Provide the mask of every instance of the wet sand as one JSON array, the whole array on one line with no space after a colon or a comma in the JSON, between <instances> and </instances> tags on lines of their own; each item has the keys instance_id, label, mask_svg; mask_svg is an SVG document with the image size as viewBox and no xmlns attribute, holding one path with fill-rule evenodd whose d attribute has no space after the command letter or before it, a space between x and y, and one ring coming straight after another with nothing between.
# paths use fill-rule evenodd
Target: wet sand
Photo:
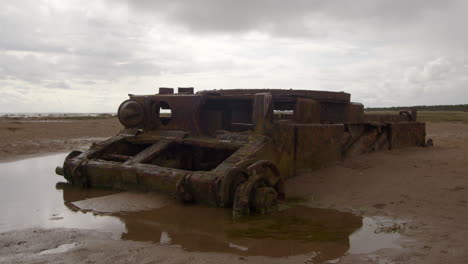
<instances>
[{"instance_id":1,"label":"wet sand","mask_svg":"<svg viewBox=\"0 0 468 264\"><path fill-rule=\"evenodd\" d=\"M66 119L56 118L12 118L0 117L0 161L12 160L47 153L69 151L72 149L80 149L92 143L114 135L120 131L121 125L116 118L86 119L77 118L75 119L70 118Z\"/></svg>"},{"instance_id":2,"label":"wet sand","mask_svg":"<svg viewBox=\"0 0 468 264\"><path fill-rule=\"evenodd\" d=\"M346 211L357 211L364 215L381 215L404 220L407 224L402 232L407 237L407 241L402 241L405 251L377 251L378 255L391 259L396 263L468 263L468 245L466 241L468 234L468 125L460 123L429 123L427 127L428 137L433 139L435 146L428 148L409 148L376 153L349 160L337 165L294 178L289 183L290 190L310 198L308 205L313 206L335 208Z\"/></svg>"},{"instance_id":3,"label":"wet sand","mask_svg":"<svg viewBox=\"0 0 468 264\"><path fill-rule=\"evenodd\" d=\"M233 221L231 209L214 208L201 205L182 205L166 195L147 193L120 192L93 188L85 189L65 183L63 178L53 174L55 165L62 162L66 153L36 157L10 162L0 163L0 169L3 173L0 177L0 213L0 233L30 228L54 229L58 228L83 229L109 233L113 239L119 240L143 241L182 248L189 252L210 252L227 253L241 257L264 256L283 258L292 256L317 254L314 260L329 260L338 258L347 253L367 253L383 248L401 248L397 241L402 236L397 233L373 232L383 224L394 225L393 219L384 218L364 217L348 212L343 212L332 209L311 208L299 204L297 199L291 199L281 206L279 212L265 216L257 215ZM76 242L63 244L37 252L36 256L44 256L77 247ZM8 247L16 243L6 242Z\"/></svg>"},{"instance_id":4,"label":"wet sand","mask_svg":"<svg viewBox=\"0 0 468 264\"><path fill-rule=\"evenodd\" d=\"M301 174L286 183L289 196L302 197L306 206L337 209L364 217L384 216L395 221L396 225L388 225L376 231L396 232L402 235L398 242L402 248L382 248L375 251L348 251L347 255L334 260L336 263L468 263L468 248L466 241L468 234L468 125L459 123L429 123L428 128L428 136L434 139L435 146L431 148L411 148L370 154L342 162L317 171ZM241 256L230 253L196 252L187 251L173 245L163 245L147 242L122 240L113 236L111 231L105 232L88 231L81 229L67 229L48 227L42 227L13 231L6 231L0 234L0 262L11 263L70 263L74 262L85 263L278 263L312 263L315 256L313 252L292 256L276 258L261 256ZM86 136L94 137L109 136L116 133L118 129L108 125L116 124L116 120L107 119L100 124L101 120L81 120L74 125L69 124L70 134L80 138L85 137L78 129L82 126L88 127ZM2 144L8 144L12 142L31 142L56 139L50 132L51 125L43 129L40 137L36 137L36 132L24 133L22 137L10 137L15 140L4 140L12 133L2 122L0 131L3 139ZM25 143L23 148L13 151L10 146L2 150L1 160L16 158L25 154L35 154L74 148L70 145L60 148L49 147L28 149L29 143ZM62 132L57 132L58 140L69 140L74 137L60 136ZM93 127L98 130L93 134Z\"/></svg>"}]
</instances>

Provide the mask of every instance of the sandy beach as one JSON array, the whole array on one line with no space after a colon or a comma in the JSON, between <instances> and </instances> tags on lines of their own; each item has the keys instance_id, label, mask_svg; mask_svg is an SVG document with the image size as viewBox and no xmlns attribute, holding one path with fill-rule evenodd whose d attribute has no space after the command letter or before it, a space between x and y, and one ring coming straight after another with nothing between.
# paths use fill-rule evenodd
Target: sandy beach
<instances>
[{"instance_id":1,"label":"sandy beach","mask_svg":"<svg viewBox=\"0 0 468 264\"><path fill-rule=\"evenodd\" d=\"M287 182L287 195L300 198L306 206L320 208L331 208L365 217L384 216L395 220L394 232L401 233L400 248L383 248L370 253L354 254L350 253L336 259L332 263L468 263L468 248L466 241L468 234L468 124L452 122L427 123L428 138L434 139L434 147L399 149L365 155L334 164L322 169L301 174ZM178 247L151 243L116 239L107 233L77 229L49 228L30 228L21 230L0 233L0 263L314 263L314 254L306 254L277 258L258 256L239 256L234 254L210 252L188 252ZM0 161L4 162L55 152L61 152L84 148L91 143L116 134L121 127L116 118L64 120L58 119L21 119L1 118L0 123ZM64 245L69 245L52 253L41 253Z\"/></svg>"},{"instance_id":2,"label":"sandy beach","mask_svg":"<svg viewBox=\"0 0 468 264\"><path fill-rule=\"evenodd\" d=\"M93 119L79 118L42 118L38 117L26 118L16 118L0 117L0 161L10 160L47 153L58 152L65 152L74 149L80 149L89 145L93 142L105 139L117 133L122 127L116 118L97 118Z\"/></svg>"}]
</instances>

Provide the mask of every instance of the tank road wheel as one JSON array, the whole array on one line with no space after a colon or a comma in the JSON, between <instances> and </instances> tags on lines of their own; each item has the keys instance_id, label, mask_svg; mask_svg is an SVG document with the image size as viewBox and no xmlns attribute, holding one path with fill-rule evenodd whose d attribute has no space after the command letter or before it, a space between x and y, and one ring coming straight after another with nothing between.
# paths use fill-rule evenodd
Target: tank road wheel
<instances>
[{"instance_id":1,"label":"tank road wheel","mask_svg":"<svg viewBox=\"0 0 468 264\"><path fill-rule=\"evenodd\" d=\"M58 166L55 170L56 174L63 176L68 181L73 183L73 179L74 169L70 168L67 166L66 165L68 160L71 159L72 159L82 154L82 152L80 151L72 151L66 156L63 165L63 167Z\"/></svg>"},{"instance_id":2,"label":"tank road wheel","mask_svg":"<svg viewBox=\"0 0 468 264\"><path fill-rule=\"evenodd\" d=\"M89 184L88 179L84 173L83 169L83 165L87 164L88 160L86 157L72 167L67 166L65 167L67 171L65 171L65 175L67 175L70 171L69 176L70 180L66 179L69 181L74 185L79 185L82 187L87 188L85 187L90 187ZM65 158L64 167L65 165L67 160L77 157L83 153L80 151L73 151Z\"/></svg>"},{"instance_id":3,"label":"tank road wheel","mask_svg":"<svg viewBox=\"0 0 468 264\"><path fill-rule=\"evenodd\" d=\"M233 204L236 190L242 183L246 182L248 178L248 173L244 170L236 167L231 169L226 173L224 177L220 178L217 184L218 185L217 200L218 206L223 207L231 207Z\"/></svg>"},{"instance_id":4,"label":"tank road wheel","mask_svg":"<svg viewBox=\"0 0 468 264\"><path fill-rule=\"evenodd\" d=\"M265 160L261 160L249 166L247 169L249 176L248 180L239 186L236 190L233 207L233 216L238 217L255 213L265 214L273 211L277 209L278 200L284 199L284 182L280 176L279 171L273 163Z\"/></svg>"},{"instance_id":5,"label":"tank road wheel","mask_svg":"<svg viewBox=\"0 0 468 264\"><path fill-rule=\"evenodd\" d=\"M85 188L87 187L91 187L89 185L88 179L85 175L83 169L83 164L84 166L87 162L87 159L83 159L79 164L72 169L72 176L71 181L73 185L78 184Z\"/></svg>"}]
</instances>

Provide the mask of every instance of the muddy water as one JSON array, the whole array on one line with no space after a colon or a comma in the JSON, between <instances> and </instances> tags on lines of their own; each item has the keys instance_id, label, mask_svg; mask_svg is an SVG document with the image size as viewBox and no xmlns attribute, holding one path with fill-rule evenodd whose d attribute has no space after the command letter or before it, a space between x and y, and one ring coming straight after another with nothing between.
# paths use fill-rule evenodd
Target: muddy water
<instances>
[{"instance_id":1,"label":"muddy water","mask_svg":"<svg viewBox=\"0 0 468 264\"><path fill-rule=\"evenodd\" d=\"M310 253L311 251L320 252L329 259L343 255L349 248L349 237L353 232L361 227L361 218L350 214L344 214L332 210L314 209L299 206L285 210L273 215L258 217L253 217L240 221L232 221L230 210L217 209L198 206L180 206L176 205L154 210L119 216L126 224L127 231L121 235L123 239L135 240L154 241L165 244L179 245L190 251L206 251L227 252L242 255L264 255L277 257Z\"/></svg>"},{"instance_id":2,"label":"muddy water","mask_svg":"<svg viewBox=\"0 0 468 264\"><path fill-rule=\"evenodd\" d=\"M278 257L302 254L317 254L317 260L326 260L335 259L348 253L368 253L383 248L399 248L397 241L400 235L396 233L374 233L379 224L389 220L382 218L362 218L352 214L329 209L315 209L297 205L288 207L273 215L251 217L237 221L232 220L230 210L193 205L187 206L165 201L157 202L157 208L143 211L128 210L128 208L118 209L123 201L113 197L121 196L114 191L76 188L65 183L61 177L54 174L54 167L62 163L66 154L59 154L0 164L0 232L15 230L29 227L90 229L110 232L118 239L144 241L177 246L189 251L216 252L224 252L242 255L260 255ZM135 204L148 203L148 196L139 203L140 196L134 195L132 203L125 204ZM112 213L99 213L99 208L118 208ZM93 201L87 205L95 208L80 209L76 204L86 204L86 201ZM159 199L157 195L150 199Z\"/></svg>"},{"instance_id":3,"label":"muddy water","mask_svg":"<svg viewBox=\"0 0 468 264\"><path fill-rule=\"evenodd\" d=\"M69 209L64 203L62 191L56 189L56 184L64 179L57 177L54 172L54 165L62 164L65 154L60 154L28 159L12 162L0 163L0 231L6 231L31 227L55 228L56 227L94 229L93 228L109 231L116 231L125 229L125 224L117 218L106 216L97 216L80 212L75 212ZM84 193L77 194L77 198L95 197L110 194L106 191L86 190Z\"/></svg>"}]
</instances>

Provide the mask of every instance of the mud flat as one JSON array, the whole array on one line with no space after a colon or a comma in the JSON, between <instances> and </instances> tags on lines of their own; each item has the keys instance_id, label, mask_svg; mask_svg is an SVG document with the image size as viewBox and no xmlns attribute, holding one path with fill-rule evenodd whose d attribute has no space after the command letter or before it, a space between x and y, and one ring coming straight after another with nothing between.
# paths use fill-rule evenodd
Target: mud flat
<instances>
[{"instance_id":1,"label":"mud flat","mask_svg":"<svg viewBox=\"0 0 468 264\"><path fill-rule=\"evenodd\" d=\"M0 161L11 160L18 158L32 156L43 153L66 151L73 149L79 149L89 145L93 142L98 141L116 134L122 128L116 117L100 118L92 117L88 118L81 116L79 117L27 117L23 118L17 117L0 117Z\"/></svg>"},{"instance_id":2,"label":"mud flat","mask_svg":"<svg viewBox=\"0 0 468 264\"><path fill-rule=\"evenodd\" d=\"M53 168L63 158L62 154L0 164L2 193L10 190L9 199L2 197L0 224L0 263L210 263L318 263L323 261L333 263L468 263L468 207L468 123L428 123L428 136L434 140L435 146L430 148L413 148L376 153L355 158L312 172L301 174L287 182L287 190L292 210L284 211L287 217L275 216L273 220L255 219L247 230L243 224L232 226L222 209L195 207L168 206L159 208L159 204L145 211L112 213L99 211L106 199L100 198L119 194L94 190L81 191L70 187L54 174L40 173ZM112 119L99 120L78 120L65 131L49 136L47 132L53 122L45 123L49 128L38 128L26 134L32 142L39 140L70 140L74 138L110 136L119 130L117 121ZM15 152L2 153L3 160L31 153L26 145ZM61 148L35 148L33 154L75 148L74 144ZM317 233L308 228L319 226L326 230L327 225L338 232ZM11 132L2 124L3 137ZM27 176L36 171L37 182ZM274 227L282 231L282 235L270 232ZM1 142L8 144L25 136ZM14 176L25 175L22 182ZM86 133L79 129L86 126Z\"/></svg>"}]
</instances>

